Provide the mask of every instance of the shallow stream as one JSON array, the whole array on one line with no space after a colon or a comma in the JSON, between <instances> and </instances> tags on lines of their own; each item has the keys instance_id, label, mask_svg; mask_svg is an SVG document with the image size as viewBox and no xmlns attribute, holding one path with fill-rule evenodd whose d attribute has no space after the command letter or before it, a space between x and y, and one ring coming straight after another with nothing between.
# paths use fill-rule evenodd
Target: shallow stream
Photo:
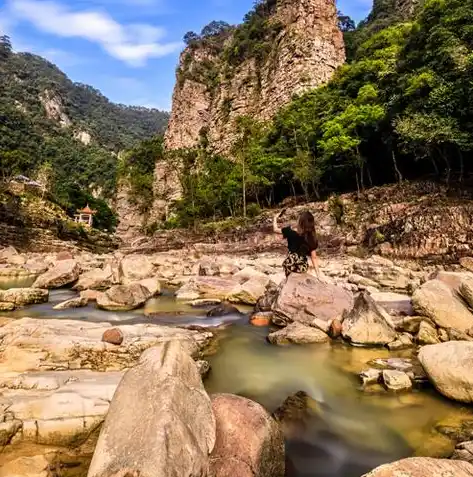
<instances>
[{"instance_id":1,"label":"shallow stream","mask_svg":"<svg viewBox=\"0 0 473 477\"><path fill-rule=\"evenodd\" d=\"M261 403L272 413L289 395L301 390L306 391L316 402L316 409L305 434L288 445L288 452L296 471L290 476L358 477L380 464L408 456L449 456L455 443L437 430L459 428L463 421L473 421L473 409L445 400L432 389L397 395L389 394L380 387L369 393L361 391L357 373L366 368L366 363L375 358L398 357L410 357L410 352L391 353L383 349L353 348L340 343L305 346L278 347L267 343L268 328L256 328L249 325L247 317L235 316L220 318L205 318L205 310L197 310L176 301L170 292L148 303L145 309L127 313L116 313L101 311L92 306L76 310L54 311L52 306L76 295L68 290L52 291L49 304L33 306L5 316L87 320L97 322L109 322L113 324L150 323L173 325L194 324L215 326L223 321L232 325L219 330L220 338L218 352L209 359L213 368L205 383L209 393L225 392L243 395Z\"/></svg>"}]
</instances>

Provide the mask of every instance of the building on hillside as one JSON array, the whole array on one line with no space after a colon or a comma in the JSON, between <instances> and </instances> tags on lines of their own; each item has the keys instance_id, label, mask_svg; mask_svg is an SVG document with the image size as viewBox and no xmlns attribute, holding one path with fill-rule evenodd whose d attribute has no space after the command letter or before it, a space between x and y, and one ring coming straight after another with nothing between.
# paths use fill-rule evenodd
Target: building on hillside
<instances>
[{"instance_id":1,"label":"building on hillside","mask_svg":"<svg viewBox=\"0 0 473 477\"><path fill-rule=\"evenodd\" d=\"M93 217L96 213L97 212L91 209L90 208L88 204L87 204L85 208L77 211L77 213L74 218L75 218L75 222L81 224L85 225L88 227L92 227L93 223Z\"/></svg>"}]
</instances>

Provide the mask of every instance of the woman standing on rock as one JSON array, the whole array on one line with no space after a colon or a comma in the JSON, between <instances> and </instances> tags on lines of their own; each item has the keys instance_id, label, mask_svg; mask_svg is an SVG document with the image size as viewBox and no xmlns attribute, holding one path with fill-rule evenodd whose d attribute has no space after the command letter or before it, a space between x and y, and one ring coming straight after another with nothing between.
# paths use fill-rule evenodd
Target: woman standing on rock
<instances>
[{"instance_id":1,"label":"woman standing on rock","mask_svg":"<svg viewBox=\"0 0 473 477\"><path fill-rule=\"evenodd\" d=\"M274 217L273 226L274 233L282 234L288 243L288 255L286 259L283 263L283 268L287 278L292 273L307 273L309 269L308 257L310 257L314 269L318 278L321 279L316 251L318 247L318 243L315 232L315 220L313 214L307 211L300 214L298 221L297 230L293 230L290 226L285 227L281 229L278 225L278 220L286 210L283 210Z\"/></svg>"}]
</instances>

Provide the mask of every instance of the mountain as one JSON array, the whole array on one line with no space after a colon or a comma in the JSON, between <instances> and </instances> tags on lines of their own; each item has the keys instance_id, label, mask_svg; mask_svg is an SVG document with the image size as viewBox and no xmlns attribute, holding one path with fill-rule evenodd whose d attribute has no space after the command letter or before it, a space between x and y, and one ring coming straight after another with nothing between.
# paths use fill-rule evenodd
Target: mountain
<instances>
[{"instance_id":1,"label":"mountain","mask_svg":"<svg viewBox=\"0 0 473 477\"><path fill-rule=\"evenodd\" d=\"M71 213L78 207L83 207L87 201L111 201L115 197L118 165L117 155L143 141L164 132L168 121L168 113L159 110L115 104L111 102L98 91L90 86L74 83L52 63L38 56L27 53L13 53L9 37L0 37L0 176L4 181L20 173L40 181L58 202Z\"/></svg>"}]
</instances>

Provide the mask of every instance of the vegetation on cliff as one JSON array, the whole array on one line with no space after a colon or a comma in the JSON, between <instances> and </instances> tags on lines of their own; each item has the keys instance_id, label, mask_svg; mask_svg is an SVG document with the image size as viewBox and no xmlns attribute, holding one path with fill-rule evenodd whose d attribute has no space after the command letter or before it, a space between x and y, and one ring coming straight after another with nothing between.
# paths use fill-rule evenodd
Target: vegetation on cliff
<instances>
[{"instance_id":1,"label":"vegetation on cliff","mask_svg":"<svg viewBox=\"0 0 473 477\"><path fill-rule=\"evenodd\" d=\"M473 0L429 0L419 11L416 17L407 22L400 22L399 18L374 12L371 20L352 33L349 22L346 31L351 34L352 59L339 69L330 83L296 98L278 113L270 123L262 124L248 118L241 118L239 125L239 139L235 145L231 161L215 155L205 140L197 150L181 152L181 156L194 158L179 170L185 196L175 207L181 220L242 214L245 202L269 205L290 195L319 196L429 175L446 182L456 179L463 180L473 169L471 160L473 147L473 113L471 107L473 96L473 16Z\"/></svg>"},{"instance_id":2,"label":"vegetation on cliff","mask_svg":"<svg viewBox=\"0 0 473 477\"><path fill-rule=\"evenodd\" d=\"M13 177L20 174L36 179L43 184L55 201L71 214L88 204L99 211L95 218L96 227L112 229L117 221L107 203L115 194L117 175L117 161L116 154L165 129L169 115L161 111L113 104L98 91L87 85L74 83L55 66L42 58L28 53L13 53L9 38L4 36L0 38L0 182L6 183Z\"/></svg>"}]
</instances>

